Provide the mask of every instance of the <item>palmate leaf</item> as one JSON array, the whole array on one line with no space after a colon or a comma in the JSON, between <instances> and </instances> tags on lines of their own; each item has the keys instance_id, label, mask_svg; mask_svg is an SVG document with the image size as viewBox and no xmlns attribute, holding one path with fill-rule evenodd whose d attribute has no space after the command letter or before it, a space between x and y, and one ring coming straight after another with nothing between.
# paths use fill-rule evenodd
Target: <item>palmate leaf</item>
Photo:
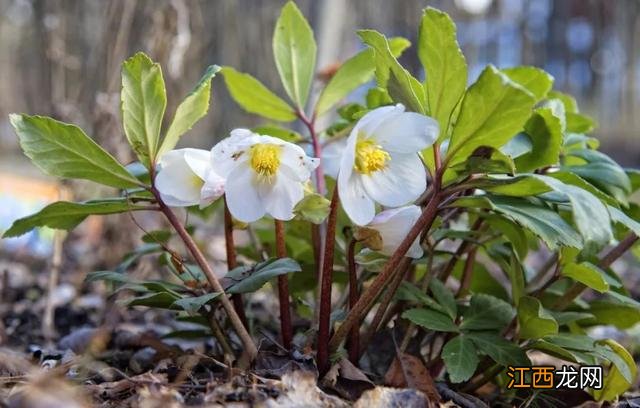
<instances>
[{"instance_id":1,"label":"palmate leaf","mask_svg":"<svg viewBox=\"0 0 640 408\"><path fill-rule=\"evenodd\" d=\"M428 112L440 125L440 140L446 137L452 113L465 91L467 83L467 64L457 41L455 24L447 14L434 8L428 7L424 11L419 30L418 49L418 56L425 70L426 78L425 84L427 100Z\"/></svg>"},{"instance_id":2,"label":"palmate leaf","mask_svg":"<svg viewBox=\"0 0 640 408\"><path fill-rule=\"evenodd\" d=\"M62 201L56 202L45 207L38 213L16 220L8 230L4 232L3 237L6 238L19 236L37 227L47 227L57 229L69 230L74 228L90 215L102 215L119 213L138 210L143 210L146 208L127 203L124 198L95 200L76 203Z\"/></svg>"},{"instance_id":3,"label":"palmate leaf","mask_svg":"<svg viewBox=\"0 0 640 408\"><path fill-rule=\"evenodd\" d=\"M514 316L515 312L510 304L500 299L486 294L478 293L471 297L469 308L463 314L463 319L460 328L464 330L481 330L502 329L507 326Z\"/></svg>"},{"instance_id":4,"label":"palmate leaf","mask_svg":"<svg viewBox=\"0 0 640 408\"><path fill-rule=\"evenodd\" d=\"M479 361L476 348L473 341L466 334L460 334L447 342L443 347L441 355L447 369L450 379L454 383L458 383L466 381L473 375L478 365Z\"/></svg>"},{"instance_id":5,"label":"palmate leaf","mask_svg":"<svg viewBox=\"0 0 640 408\"><path fill-rule=\"evenodd\" d=\"M522 129L525 123L530 116L535 100L534 96L523 87L512 81L495 67L490 65L483 71L478 79L467 91L462 103L457 121L453 130L449 147L445 161L451 165L462 162L468 158L476 149L482 146L498 148L503 145Z\"/></svg>"},{"instance_id":6,"label":"palmate leaf","mask_svg":"<svg viewBox=\"0 0 640 408\"><path fill-rule=\"evenodd\" d=\"M290 105L267 88L259 81L249 74L241 73L230 67L223 67L221 71L226 85L233 99L244 109L248 112L257 114L266 118L278 121L289 122L296 119L295 111Z\"/></svg>"},{"instance_id":7,"label":"palmate leaf","mask_svg":"<svg viewBox=\"0 0 640 408\"><path fill-rule=\"evenodd\" d=\"M109 186L124 189L143 185L112 156L97 144L76 126L64 123L51 118L39 116L30 116L22 114L10 114L10 121L19 138L20 144L24 152L36 166L46 173L53 176L88 180Z\"/></svg>"},{"instance_id":8,"label":"palmate leaf","mask_svg":"<svg viewBox=\"0 0 640 408\"><path fill-rule=\"evenodd\" d=\"M286 92L298 108L304 109L308 98L314 74L317 48L312 29L307 21L293 1L289 1L283 8L280 16L277 20L273 36L273 51L277 69Z\"/></svg>"},{"instance_id":9,"label":"palmate leaf","mask_svg":"<svg viewBox=\"0 0 640 408\"><path fill-rule=\"evenodd\" d=\"M167 102L166 91L161 69L159 64L153 62L146 54L139 52L124 62L122 66L122 81L121 106L124 129L129 143L143 164L148 167L155 162L159 141L162 122Z\"/></svg>"},{"instance_id":10,"label":"palmate leaf","mask_svg":"<svg viewBox=\"0 0 640 408\"><path fill-rule=\"evenodd\" d=\"M176 112L158 152L158 157L173 149L182 135L192 128L193 125L207 113L210 104L211 84L212 78L220 71L220 67L214 65L207 68L205 73L195 87L186 97L177 108Z\"/></svg>"},{"instance_id":11,"label":"palmate leaf","mask_svg":"<svg viewBox=\"0 0 640 408\"><path fill-rule=\"evenodd\" d=\"M550 248L554 249L560 246L569 246L577 248L582 248L582 241L580 235L559 215L545 206L537 204L526 199L514 197L509 197L489 195L467 197L456 200L453 205L463 207L491 209L507 217L513 221L528 229L543 240Z\"/></svg>"},{"instance_id":12,"label":"palmate leaf","mask_svg":"<svg viewBox=\"0 0 640 408\"><path fill-rule=\"evenodd\" d=\"M550 313L545 310L538 299L529 296L525 296L520 299L518 306L518 318L520 329L520 337L527 339L537 339L549 335L558 334L558 324Z\"/></svg>"}]
</instances>

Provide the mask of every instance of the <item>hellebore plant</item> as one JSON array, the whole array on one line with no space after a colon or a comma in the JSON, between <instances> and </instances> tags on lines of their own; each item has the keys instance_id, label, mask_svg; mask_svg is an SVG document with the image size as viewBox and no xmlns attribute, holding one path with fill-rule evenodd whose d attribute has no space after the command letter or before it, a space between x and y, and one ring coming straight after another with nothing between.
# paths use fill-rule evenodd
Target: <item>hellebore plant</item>
<instances>
[{"instance_id":1,"label":"hellebore plant","mask_svg":"<svg viewBox=\"0 0 640 408\"><path fill-rule=\"evenodd\" d=\"M151 245L134 251L132 257L153 256L180 282L136 281L127 274L131 257L114 271L93 272L87 279L132 284L129 304L169 308L184 318L200 315L229 359L241 349L248 365L258 352L250 332L252 317L242 300L277 277L282 345L288 349L314 344L318 369L323 376L345 348L351 361L371 368L370 352L377 353L373 337L390 331L401 338L400 351L419 350L433 373L470 393L506 370L506 366L531 366L527 351L536 350L576 364L606 364L605 388L589 391L597 400L614 400L632 385L637 369L630 353L614 341L589 338L589 328L611 324L623 330L640 321L640 304L631 297L611 265L638 242L640 208L631 195L640 188L640 171L623 168L598 150L593 120L580 112L573 97L551 89L554 78L538 68L525 66L502 69L489 65L469 87L466 61L457 43L455 26L447 14L427 7L418 32L417 53L426 74L422 82L396 60L411 43L367 29L357 32L366 48L342 64L314 98L309 98L315 71L316 45L312 29L294 3L285 4L272 37L274 57L288 100L283 99L252 76L229 67L211 67L178 108L166 131L160 131L167 99L160 66L140 52L122 64L122 114L125 134L140 162L124 167L78 128L46 117L15 114L10 117L25 154L46 173L59 177L85 179L118 189L122 195L82 202L56 202L33 215L16 221L3 236L18 236L38 226L71 230L88 216L141 211L162 212L174 231L151 231L142 238ZM209 151L175 148L179 140L208 110L212 78L220 71L231 97L245 110L269 121L255 129L234 129ZM216 207L223 203L228 272L222 280L214 273L202 249L171 207L183 207L206 220L206 214L192 207ZM254 240L240 250L251 263L240 264L233 229L246 227ZM339 104L360 86L368 86L365 102ZM331 292L346 290L333 273L347 271L349 293L338 302ZM169 239L177 234L196 264L187 262ZM334 113L329 128L318 128L318 117ZM531 267L533 258L549 257L537 272ZM306 308L310 303L318 311L315 320ZM226 312L226 320L215 313L219 306ZM230 325L241 344L225 330ZM268 258L268 248L275 248L275 258ZM590 302L580 299L589 290ZM292 312L298 329L294 334Z\"/></svg>"}]
</instances>

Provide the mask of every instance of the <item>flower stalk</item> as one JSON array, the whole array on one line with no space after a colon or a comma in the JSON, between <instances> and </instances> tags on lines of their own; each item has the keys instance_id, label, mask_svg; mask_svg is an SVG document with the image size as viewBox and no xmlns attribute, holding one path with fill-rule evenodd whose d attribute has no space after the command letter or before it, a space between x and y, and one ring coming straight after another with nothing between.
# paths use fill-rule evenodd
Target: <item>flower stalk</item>
<instances>
[{"instance_id":1,"label":"flower stalk","mask_svg":"<svg viewBox=\"0 0 640 408\"><path fill-rule=\"evenodd\" d=\"M257 355L257 349L253 340L243 324L215 274L209 264L193 239L178 219L174 212L165 204L156 188L152 186L151 191L157 200L161 211L178 234L198 265L202 270L213 290L222 294L219 298L222 305L226 312L233 327L243 344L244 350L251 362Z\"/></svg>"},{"instance_id":2,"label":"flower stalk","mask_svg":"<svg viewBox=\"0 0 640 408\"><path fill-rule=\"evenodd\" d=\"M335 235L336 229L339 198L337 186L333 192L327 224L327 231L324 251L321 277L320 300L319 325L317 340L317 364L321 375L323 375L328 371L329 355L330 318L331 312L331 296L332 284L333 264L335 244Z\"/></svg>"},{"instance_id":3,"label":"flower stalk","mask_svg":"<svg viewBox=\"0 0 640 408\"><path fill-rule=\"evenodd\" d=\"M358 279L355 260L355 247L357 243L356 239L352 238L349 243L347 250L347 258L349 281L349 309L351 310L357 302L359 294L358 293ZM360 353L359 348L359 327L354 327L351 332L347 346L347 348L349 359L352 363L357 365Z\"/></svg>"},{"instance_id":4,"label":"flower stalk","mask_svg":"<svg viewBox=\"0 0 640 408\"><path fill-rule=\"evenodd\" d=\"M282 275L279 275L277 279L278 285L279 307L280 313L281 333L283 345L286 349L290 350L293 336L290 308L289 293L288 278L286 274ZM286 251L286 246L284 226L283 221L275 219L275 226L276 254L277 258L284 258L287 256Z\"/></svg>"},{"instance_id":5,"label":"flower stalk","mask_svg":"<svg viewBox=\"0 0 640 408\"><path fill-rule=\"evenodd\" d=\"M225 200L224 205L224 222L225 244L227 265L229 272L238 266L233 233L233 222L232 217ZM238 293L231 296L234 307L244 326L248 328L248 325L245 313L242 295Z\"/></svg>"}]
</instances>

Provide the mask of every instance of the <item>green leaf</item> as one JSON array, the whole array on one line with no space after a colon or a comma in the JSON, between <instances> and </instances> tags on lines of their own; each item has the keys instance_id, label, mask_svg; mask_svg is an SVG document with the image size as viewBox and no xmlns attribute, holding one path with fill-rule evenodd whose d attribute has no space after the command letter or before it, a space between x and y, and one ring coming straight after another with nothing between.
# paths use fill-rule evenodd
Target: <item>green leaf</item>
<instances>
[{"instance_id":1,"label":"green leaf","mask_svg":"<svg viewBox=\"0 0 640 408\"><path fill-rule=\"evenodd\" d=\"M611 206L607 206L608 210L611 216L612 221L624 225L628 229L636 234L636 235L640 236L640 222L636 221L617 208Z\"/></svg>"},{"instance_id":2,"label":"green leaf","mask_svg":"<svg viewBox=\"0 0 640 408\"><path fill-rule=\"evenodd\" d=\"M290 122L296 119L295 111L287 102L283 100L267 88L259 81L249 74L241 73L230 67L223 67L221 71L226 85L232 98L247 112L253 113L269 119L286 122Z\"/></svg>"},{"instance_id":3,"label":"green leaf","mask_svg":"<svg viewBox=\"0 0 640 408\"><path fill-rule=\"evenodd\" d=\"M545 207L533 203L525 199L513 197L490 196L486 195L484 196L468 197L456 200L454 206L488 208L503 214L520 225L528 229L541 238L552 250L561 245L582 248L581 238L572 227L568 224L556 213Z\"/></svg>"},{"instance_id":4,"label":"green leaf","mask_svg":"<svg viewBox=\"0 0 640 408\"><path fill-rule=\"evenodd\" d=\"M597 126L595 121L591 118L587 116L578 113L568 112L566 115L566 131L573 133L589 133Z\"/></svg>"},{"instance_id":5,"label":"green leaf","mask_svg":"<svg viewBox=\"0 0 640 408\"><path fill-rule=\"evenodd\" d=\"M21 235L37 227L46 227L57 229L70 230L74 228L90 215L99 215L112 214L145 209L144 207L140 207L126 202L124 198L115 198L111 199L95 200L77 203L71 202L59 201L46 206L39 212L29 216L16 220L8 230L4 232L3 238L16 237Z\"/></svg>"},{"instance_id":6,"label":"green leaf","mask_svg":"<svg viewBox=\"0 0 640 408\"><path fill-rule=\"evenodd\" d=\"M273 36L273 51L276 64L281 80L288 95L298 108L303 109L306 104L314 74L317 48L312 29L294 2L290 0L283 8L280 16L277 20Z\"/></svg>"},{"instance_id":7,"label":"green leaf","mask_svg":"<svg viewBox=\"0 0 640 408\"><path fill-rule=\"evenodd\" d=\"M509 296L504 287L487 269L481 262L474 262L473 271L469 289L471 293L481 293L493 296L503 300L509 300ZM464 262L457 262L451 275L459 279L460 279L462 275L464 267Z\"/></svg>"},{"instance_id":8,"label":"green leaf","mask_svg":"<svg viewBox=\"0 0 640 408\"><path fill-rule=\"evenodd\" d=\"M148 167L155 162L162 122L167 102L165 86L160 65L153 62L145 53L139 52L124 62L122 66L122 82L121 105L124 129L129 143L143 164Z\"/></svg>"},{"instance_id":9,"label":"green leaf","mask_svg":"<svg viewBox=\"0 0 640 408\"><path fill-rule=\"evenodd\" d=\"M282 275L294 272L299 272L302 270L299 264L294 260L290 258L282 258L278 259L272 259L259 263L252 267L239 267L229 271L224 278L232 282L225 292L232 294L254 292L260 289L266 283L273 278Z\"/></svg>"},{"instance_id":10,"label":"green leaf","mask_svg":"<svg viewBox=\"0 0 640 408\"><path fill-rule=\"evenodd\" d=\"M471 332L466 335L475 345L479 350L487 355L497 363L503 366L515 365L516 366L529 366L531 363L525 352L515 344L506 340L499 334L492 332Z\"/></svg>"},{"instance_id":11,"label":"green leaf","mask_svg":"<svg viewBox=\"0 0 640 408\"><path fill-rule=\"evenodd\" d=\"M550 313L545 310L538 299L529 296L525 296L520 299L518 306L518 318L520 329L520 337L527 339L537 339L549 335L558 334L558 324Z\"/></svg>"},{"instance_id":12,"label":"green leaf","mask_svg":"<svg viewBox=\"0 0 640 408\"><path fill-rule=\"evenodd\" d=\"M603 293L609 291L609 284L607 280L608 277L605 272L596 266L588 262L583 262L581 263L569 263L562 268L562 274L584 284L585 285L599 292Z\"/></svg>"},{"instance_id":13,"label":"green leaf","mask_svg":"<svg viewBox=\"0 0 640 408\"><path fill-rule=\"evenodd\" d=\"M576 99L572 96L568 94L557 91L549 91L548 97L551 99L558 99L562 102L567 113L578 113L578 107Z\"/></svg>"},{"instance_id":14,"label":"green leaf","mask_svg":"<svg viewBox=\"0 0 640 408\"><path fill-rule=\"evenodd\" d=\"M543 108L535 110L535 112L525 125L525 132L530 137L532 144L532 150L515 159L515 163L519 172L528 172L542 167L554 165L558 163L562 142L562 129L560 119L551 108Z\"/></svg>"},{"instance_id":15,"label":"green leaf","mask_svg":"<svg viewBox=\"0 0 640 408\"><path fill-rule=\"evenodd\" d=\"M206 115L210 104L211 84L212 78L221 70L219 66L213 65L208 67L204 74L192 91L186 97L177 108L172 122L167 131L164 139L158 153L159 156L173 149L177 144L180 137L194 126L196 122Z\"/></svg>"},{"instance_id":16,"label":"green leaf","mask_svg":"<svg viewBox=\"0 0 640 408\"><path fill-rule=\"evenodd\" d=\"M120 272L110 271L92 271L94 272L89 272L85 278L84 282L87 283L99 281L103 281L112 282L123 284L131 283L135 283L138 281L132 279L128 274Z\"/></svg>"},{"instance_id":17,"label":"green leaf","mask_svg":"<svg viewBox=\"0 0 640 408\"><path fill-rule=\"evenodd\" d=\"M462 103L460 113L453 131L449 148L447 152L446 162L450 164L462 162L479 147L483 146L499 148L520 131L530 115L535 99L532 94L511 80L497 69L490 65L483 71L478 79L467 91Z\"/></svg>"},{"instance_id":18,"label":"green leaf","mask_svg":"<svg viewBox=\"0 0 640 408\"><path fill-rule=\"evenodd\" d=\"M24 152L38 168L50 175L59 177L83 179L118 188L140 187L141 183L108 153L104 150L76 126L57 121L51 118L39 116L30 116L22 114L10 114L10 121L19 138L20 144Z\"/></svg>"},{"instance_id":19,"label":"green leaf","mask_svg":"<svg viewBox=\"0 0 640 408\"><path fill-rule=\"evenodd\" d=\"M440 140L446 137L453 111L464 94L467 83L467 66L466 61L457 41L455 24L447 14L434 8L428 7L424 11L419 30L418 49L418 56L425 70L426 78L425 86L426 88L428 112L440 125Z\"/></svg>"},{"instance_id":20,"label":"green leaf","mask_svg":"<svg viewBox=\"0 0 640 408\"><path fill-rule=\"evenodd\" d=\"M536 99L538 101L544 98L548 94L552 87L553 83L553 77L542 69L531 66L518 66L501 70L504 74L508 76L510 80L518 84L529 91Z\"/></svg>"},{"instance_id":21,"label":"green leaf","mask_svg":"<svg viewBox=\"0 0 640 408\"><path fill-rule=\"evenodd\" d=\"M318 99L315 110L318 116L324 113L358 87L368 82L373 78L375 70L374 59L374 53L372 49L367 49L357 54L345 62L335 74L321 93Z\"/></svg>"},{"instance_id":22,"label":"green leaf","mask_svg":"<svg viewBox=\"0 0 640 408\"><path fill-rule=\"evenodd\" d=\"M616 342L612 340L605 340L606 344L620 357L629 368L632 380L628 380L621 372L617 365L613 365L604 381L603 389L597 390L593 390L593 394L594 398L600 401L610 401L614 400L620 395L630 388L637 374L637 367L633 358L627 350Z\"/></svg>"},{"instance_id":23,"label":"green leaf","mask_svg":"<svg viewBox=\"0 0 640 408\"><path fill-rule=\"evenodd\" d=\"M628 329L632 327L640 321L640 311L636 307L618 302L617 301L613 302L605 300L598 300L590 302L590 310L588 311L596 317L592 320L586 321L585 324L591 324L612 325L621 330Z\"/></svg>"},{"instance_id":24,"label":"green leaf","mask_svg":"<svg viewBox=\"0 0 640 408\"><path fill-rule=\"evenodd\" d=\"M322 224L330 212L330 201L320 194L312 193L313 194L308 194L294 207L293 211L295 215L302 219L313 223L314 224Z\"/></svg>"},{"instance_id":25,"label":"green leaf","mask_svg":"<svg viewBox=\"0 0 640 408\"><path fill-rule=\"evenodd\" d=\"M474 374L479 362L475 345L468 336L461 334L448 341L443 347L441 355L449 374L450 380L454 383L459 383L469 380Z\"/></svg>"},{"instance_id":26,"label":"green leaf","mask_svg":"<svg viewBox=\"0 0 640 408\"><path fill-rule=\"evenodd\" d=\"M171 293L167 292L158 292L154 293L149 293L144 295L123 300L118 302L124 305L129 306L145 306L154 308L158 308L171 309L173 304L177 300L177 296Z\"/></svg>"},{"instance_id":27,"label":"green leaf","mask_svg":"<svg viewBox=\"0 0 640 408\"><path fill-rule=\"evenodd\" d=\"M190 314L195 314L205 305L209 303L221 295L220 291L199 296L195 297L186 297L179 299L174 302L172 306L176 306L184 310Z\"/></svg>"},{"instance_id":28,"label":"green leaf","mask_svg":"<svg viewBox=\"0 0 640 408\"><path fill-rule=\"evenodd\" d=\"M173 234L171 230L153 230L155 231L150 231L144 234L141 238L143 242L151 244L156 243L161 243L166 244L172 236Z\"/></svg>"},{"instance_id":29,"label":"green leaf","mask_svg":"<svg viewBox=\"0 0 640 408\"><path fill-rule=\"evenodd\" d=\"M551 177L540 175L535 175L535 177L543 181L556 192L566 195L571 204L573 217L575 223L582 237L585 248L594 250L602 248L612 240L613 234L611 227L611 220L606 206L595 196L589 192L581 188L575 186L562 183L561 181Z\"/></svg>"},{"instance_id":30,"label":"green leaf","mask_svg":"<svg viewBox=\"0 0 640 408\"><path fill-rule=\"evenodd\" d=\"M394 298L397 300L402 300L415 303L422 304L430 308L443 313L447 314L444 308L432 298L425 294L421 289L414 285L406 281L403 281L397 291Z\"/></svg>"},{"instance_id":31,"label":"green leaf","mask_svg":"<svg viewBox=\"0 0 640 408\"><path fill-rule=\"evenodd\" d=\"M402 67L392 53L387 38L378 32L373 30L359 30L358 34L365 44L371 47L375 51L376 71L376 76L378 84L381 88L386 89L393 100L400 103L404 104L408 110L420 113L425 113L425 99L424 88L417 79L410 75L408 71Z\"/></svg>"},{"instance_id":32,"label":"green leaf","mask_svg":"<svg viewBox=\"0 0 640 408\"><path fill-rule=\"evenodd\" d=\"M591 352L595 350L595 340L588 336L584 335L580 335L565 333L558 334L550 335L545 336L544 340L551 343L564 348L581 351Z\"/></svg>"},{"instance_id":33,"label":"green leaf","mask_svg":"<svg viewBox=\"0 0 640 408\"><path fill-rule=\"evenodd\" d=\"M565 184L573 185L587 191L597 197L601 201L611 206L618 207L619 205L615 199L608 195L604 193L588 182L576 174L564 171L556 171L548 174L548 176L559 180Z\"/></svg>"},{"instance_id":34,"label":"green leaf","mask_svg":"<svg viewBox=\"0 0 640 408\"><path fill-rule=\"evenodd\" d=\"M478 180L475 184L476 187L493 193L514 197L525 197L539 195L553 190L544 181L529 175L520 175L513 177L501 175L494 175Z\"/></svg>"},{"instance_id":35,"label":"green leaf","mask_svg":"<svg viewBox=\"0 0 640 408\"><path fill-rule=\"evenodd\" d=\"M457 315L457 306L455 298L453 294L440 280L436 279L432 279L429 284L429 286L434 296L437 301L444 309L449 316L453 319L455 319Z\"/></svg>"},{"instance_id":36,"label":"green leaf","mask_svg":"<svg viewBox=\"0 0 640 408\"><path fill-rule=\"evenodd\" d=\"M486 221L492 228L503 235L511 244L515 253L519 258L520 260L524 260L528 252L528 242L527 237L523 229L519 225L512 221L499 215L491 214L483 216Z\"/></svg>"},{"instance_id":37,"label":"green leaf","mask_svg":"<svg viewBox=\"0 0 640 408\"><path fill-rule=\"evenodd\" d=\"M489 295L479 293L472 296L470 302L470 306L463 314L463 319L460 328L466 330L479 330L502 329L510 323L514 316L514 311L511 305L504 301Z\"/></svg>"},{"instance_id":38,"label":"green leaf","mask_svg":"<svg viewBox=\"0 0 640 408\"><path fill-rule=\"evenodd\" d=\"M458 328L450 317L442 313L433 310L413 308L406 311L402 314L402 317L422 327L432 330L442 332L457 332Z\"/></svg>"}]
</instances>

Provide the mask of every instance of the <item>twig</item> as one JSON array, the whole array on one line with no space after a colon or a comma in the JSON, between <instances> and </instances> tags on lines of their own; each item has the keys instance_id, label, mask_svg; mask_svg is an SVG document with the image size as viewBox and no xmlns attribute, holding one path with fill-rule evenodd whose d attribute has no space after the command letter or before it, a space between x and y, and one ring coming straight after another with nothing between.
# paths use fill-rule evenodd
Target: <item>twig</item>
<instances>
[{"instance_id":1,"label":"twig","mask_svg":"<svg viewBox=\"0 0 640 408\"><path fill-rule=\"evenodd\" d=\"M458 292L456 296L458 298L464 297L467 293L469 289L473 275L473 272L475 264L475 260L477 251L477 247L474 247L468 252L464 267L462 276L460 282L460 286Z\"/></svg>"},{"instance_id":2,"label":"twig","mask_svg":"<svg viewBox=\"0 0 640 408\"><path fill-rule=\"evenodd\" d=\"M210 311L206 312L206 317L210 326L212 333L220 345L222 349L227 364L231 364L234 360L234 354L232 349L230 345L227 340L226 336L215 317L214 309L213 307Z\"/></svg>"},{"instance_id":3,"label":"twig","mask_svg":"<svg viewBox=\"0 0 640 408\"><path fill-rule=\"evenodd\" d=\"M278 292L280 313L281 333L283 344L286 349L290 351L293 334L291 319L289 295L288 278L286 274L282 275L279 275L277 279L278 285ZM279 258L286 258L286 246L284 224L281 220L275 220L275 228L276 256Z\"/></svg>"},{"instance_id":4,"label":"twig","mask_svg":"<svg viewBox=\"0 0 640 408\"><path fill-rule=\"evenodd\" d=\"M439 275L439 279L444 282L446 282L455 267L456 264L459 259L469 248L472 242L468 240L464 240L460 245L452 257L448 262ZM470 228L470 232L476 231L480 229L483 223L483 219L479 217Z\"/></svg>"}]
</instances>

